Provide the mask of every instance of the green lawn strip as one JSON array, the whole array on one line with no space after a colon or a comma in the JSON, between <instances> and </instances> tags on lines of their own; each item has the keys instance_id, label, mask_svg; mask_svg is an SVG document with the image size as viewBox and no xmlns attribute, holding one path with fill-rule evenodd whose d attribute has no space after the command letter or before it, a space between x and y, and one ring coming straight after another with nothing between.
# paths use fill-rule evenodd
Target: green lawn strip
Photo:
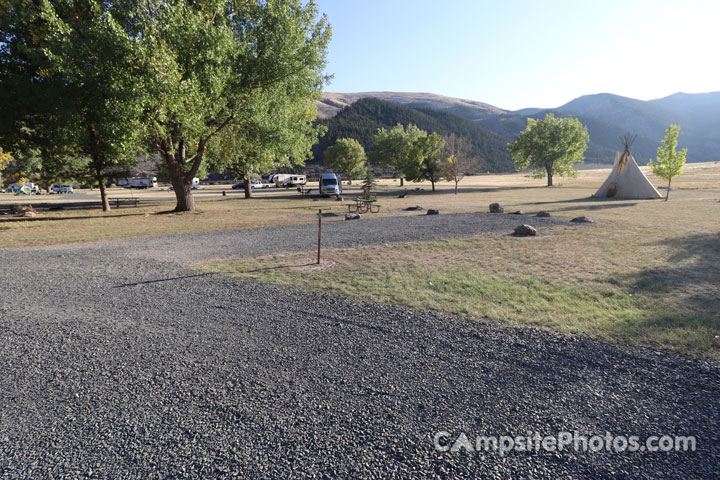
<instances>
[{"instance_id":1,"label":"green lawn strip","mask_svg":"<svg viewBox=\"0 0 720 480\"><path fill-rule=\"evenodd\" d=\"M458 270L455 266L437 267L429 274L423 265L400 262L345 264L316 271L299 267L310 262L310 254L294 254L256 259L243 259L228 263L204 265L206 269L311 291L324 291L336 294L356 297L373 302L386 302L516 325L528 325L567 333L580 334L614 342L642 345L720 359L720 324L705 314L681 310L652 292L644 292L613 281L611 275L604 279L583 282L577 285L544 275L511 273L489 274L469 268ZM417 247L427 252L428 244ZM432 242L445 247L446 242Z\"/></svg>"}]
</instances>

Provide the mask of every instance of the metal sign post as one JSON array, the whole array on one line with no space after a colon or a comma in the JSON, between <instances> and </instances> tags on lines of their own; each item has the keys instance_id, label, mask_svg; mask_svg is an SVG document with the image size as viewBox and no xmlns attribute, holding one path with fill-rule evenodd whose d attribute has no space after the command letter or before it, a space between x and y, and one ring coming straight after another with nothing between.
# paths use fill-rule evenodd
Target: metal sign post
<instances>
[{"instance_id":1,"label":"metal sign post","mask_svg":"<svg viewBox=\"0 0 720 480\"><path fill-rule=\"evenodd\" d=\"M320 208L317 215L318 219L318 238L317 259L317 264L319 265L321 261L321 235L322 215L322 211Z\"/></svg>"}]
</instances>

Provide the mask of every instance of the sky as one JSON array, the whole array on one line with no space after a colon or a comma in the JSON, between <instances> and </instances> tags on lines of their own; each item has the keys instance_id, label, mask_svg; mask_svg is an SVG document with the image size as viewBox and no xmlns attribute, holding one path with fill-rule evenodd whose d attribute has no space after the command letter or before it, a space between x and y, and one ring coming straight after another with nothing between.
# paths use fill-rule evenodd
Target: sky
<instances>
[{"instance_id":1,"label":"sky","mask_svg":"<svg viewBox=\"0 0 720 480\"><path fill-rule=\"evenodd\" d=\"M335 75L325 90L331 92L393 91L406 92L426 92L479 101L512 110L528 107L558 107L581 95L597 93L611 93L646 100L663 97L678 92L696 93L720 90L720 0L493 0L316 0L320 11L327 14L333 30L333 38L329 47L327 73Z\"/></svg>"}]
</instances>

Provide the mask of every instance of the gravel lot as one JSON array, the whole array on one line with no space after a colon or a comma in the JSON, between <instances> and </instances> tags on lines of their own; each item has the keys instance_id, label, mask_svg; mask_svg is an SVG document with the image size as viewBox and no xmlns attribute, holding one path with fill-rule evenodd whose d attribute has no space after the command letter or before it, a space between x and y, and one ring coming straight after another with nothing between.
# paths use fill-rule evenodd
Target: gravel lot
<instances>
[{"instance_id":1,"label":"gravel lot","mask_svg":"<svg viewBox=\"0 0 720 480\"><path fill-rule=\"evenodd\" d=\"M180 235L29 249L0 249L4 275L0 309L0 473L4 478L202 478L240 476L246 478L410 478L433 477L543 478L554 477L716 478L720 472L720 367L717 363L640 349L623 350L595 341L522 328L512 329L424 312L303 293L187 270L188 263L221 256L312 248L314 225L229 232ZM575 430L584 435L672 435L695 435L698 451L662 453L554 452L465 453L439 452L433 446L433 435L446 430L453 440L459 435L551 435ZM540 227L540 231L558 219L524 219L502 215L477 214L374 219L324 224L327 247L427 239L505 231L523 221Z\"/></svg>"}]
</instances>

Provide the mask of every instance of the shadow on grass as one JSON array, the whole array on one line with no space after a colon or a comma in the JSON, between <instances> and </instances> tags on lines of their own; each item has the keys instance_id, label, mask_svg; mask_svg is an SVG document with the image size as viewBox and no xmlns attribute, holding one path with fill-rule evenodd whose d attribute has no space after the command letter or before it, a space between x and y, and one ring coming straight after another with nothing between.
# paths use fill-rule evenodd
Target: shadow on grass
<instances>
[{"instance_id":1,"label":"shadow on grass","mask_svg":"<svg viewBox=\"0 0 720 480\"><path fill-rule=\"evenodd\" d=\"M683 238L669 239L654 244L669 247L668 265L663 267L650 267L635 273L615 276L610 281L639 296L643 296L650 302L647 309L651 314L631 325L622 328L635 331L656 331L655 335L662 335L682 343L684 338L696 337L696 341L706 346L700 349L714 352L714 356L718 356L720 351L720 341L716 338L720 333L720 244L720 236L716 234L695 234Z\"/></svg>"}]
</instances>

